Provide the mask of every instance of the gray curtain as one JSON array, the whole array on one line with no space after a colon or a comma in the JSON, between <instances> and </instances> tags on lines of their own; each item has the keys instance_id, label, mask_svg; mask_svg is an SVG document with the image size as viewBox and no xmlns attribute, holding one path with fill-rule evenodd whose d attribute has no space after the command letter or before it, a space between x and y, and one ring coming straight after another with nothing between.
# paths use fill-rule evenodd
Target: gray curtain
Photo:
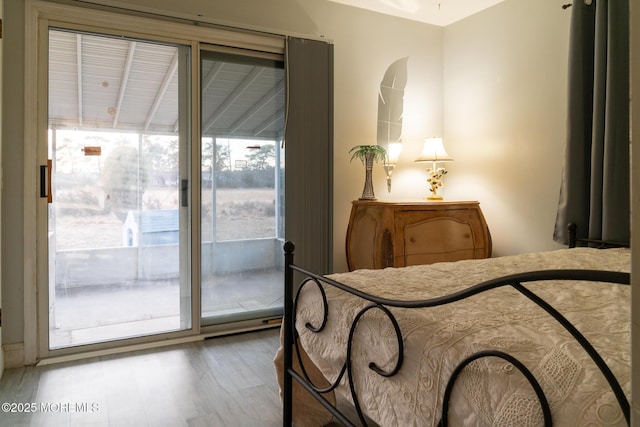
<instances>
[{"instance_id":1,"label":"gray curtain","mask_svg":"<svg viewBox=\"0 0 640 427\"><path fill-rule=\"evenodd\" d=\"M628 243L630 236L630 201L629 66L629 0L574 0L572 8L569 56L569 88L567 134L564 167L554 234L555 242L568 244L567 224L574 222L577 226L577 237L583 239L606 240Z\"/></svg>"},{"instance_id":2,"label":"gray curtain","mask_svg":"<svg viewBox=\"0 0 640 427\"><path fill-rule=\"evenodd\" d=\"M333 76L333 45L323 42L297 38L288 38L286 47L287 97L287 118L285 136L285 238L296 245L294 263L321 275L332 272L333 262Z\"/></svg>"}]
</instances>

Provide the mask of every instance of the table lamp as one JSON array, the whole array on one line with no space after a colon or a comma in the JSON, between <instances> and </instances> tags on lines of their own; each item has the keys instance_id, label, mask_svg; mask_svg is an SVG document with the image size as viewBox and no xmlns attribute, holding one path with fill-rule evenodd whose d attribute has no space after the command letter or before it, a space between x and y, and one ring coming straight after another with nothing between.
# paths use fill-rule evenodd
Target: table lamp
<instances>
[{"instance_id":1,"label":"table lamp","mask_svg":"<svg viewBox=\"0 0 640 427\"><path fill-rule=\"evenodd\" d=\"M427 169L428 177L427 181L431 194L426 198L429 200L442 200L442 196L438 194L438 188L443 186L442 182L442 178L448 171L443 167L437 167L437 162L444 162L453 161L444 148L442 138L436 137L426 138L421 154L414 162L432 162L432 167Z\"/></svg>"}]
</instances>

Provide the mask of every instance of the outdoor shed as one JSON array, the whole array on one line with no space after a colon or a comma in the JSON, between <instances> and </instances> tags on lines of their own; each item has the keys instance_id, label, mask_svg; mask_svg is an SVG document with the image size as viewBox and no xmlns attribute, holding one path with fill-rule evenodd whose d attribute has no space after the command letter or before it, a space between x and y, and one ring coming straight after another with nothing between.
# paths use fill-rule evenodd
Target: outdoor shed
<instances>
[{"instance_id":1,"label":"outdoor shed","mask_svg":"<svg viewBox=\"0 0 640 427\"><path fill-rule=\"evenodd\" d=\"M123 227L123 246L144 246L170 244L177 244L179 240L179 210L169 210L128 211Z\"/></svg>"}]
</instances>

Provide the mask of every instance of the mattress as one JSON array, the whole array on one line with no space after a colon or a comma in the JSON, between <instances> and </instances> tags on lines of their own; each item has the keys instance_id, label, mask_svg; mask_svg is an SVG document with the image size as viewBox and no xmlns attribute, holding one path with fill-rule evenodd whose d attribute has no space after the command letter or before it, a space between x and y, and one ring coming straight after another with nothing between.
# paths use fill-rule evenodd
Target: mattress
<instances>
[{"instance_id":1,"label":"mattress","mask_svg":"<svg viewBox=\"0 0 640 427\"><path fill-rule=\"evenodd\" d=\"M358 322L352 346L354 383L360 405L367 416L380 426L435 426L441 417L442 398L449 376L463 358L481 350L498 350L514 356L533 372L547 396L555 425L574 426L627 425L623 414L608 384L591 359L570 334L543 310L510 286L491 290L458 302L436 307L415 309L390 308L401 329L405 359L399 373L389 378L378 375L367 367L372 361L384 370L392 370L399 354L396 333L388 317L380 310L369 310ZM606 249L575 248L486 259L377 270L363 270L331 275L332 279L375 296L399 300L422 300L449 294L487 280L515 273L552 269L593 269L630 272L630 253L629 249ZM580 330L604 358L629 398L631 385L630 358L630 286L589 282L558 281L529 283L525 286L550 303ZM463 369L453 390L449 412L449 425L542 426L542 412L532 387L512 364L501 358L481 358ZM325 286L328 299L329 319L323 332L313 333L303 326L307 322L320 325L323 313L320 293L314 286L305 286L299 297L296 325L304 351L326 379L334 381L345 361L349 329L355 315L368 303L333 287ZM338 391L342 398L352 401L344 379Z\"/></svg>"}]
</instances>

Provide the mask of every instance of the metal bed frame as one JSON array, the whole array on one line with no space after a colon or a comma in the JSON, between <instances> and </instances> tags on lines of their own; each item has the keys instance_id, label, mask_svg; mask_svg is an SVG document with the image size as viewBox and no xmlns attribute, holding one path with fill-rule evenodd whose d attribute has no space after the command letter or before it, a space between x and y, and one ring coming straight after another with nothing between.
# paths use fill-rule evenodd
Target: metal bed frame
<instances>
[{"instance_id":1,"label":"metal bed frame","mask_svg":"<svg viewBox=\"0 0 640 427\"><path fill-rule=\"evenodd\" d=\"M571 248L581 246L587 246L599 248L603 249L605 248L628 247L630 243L607 240L603 240L583 238L577 238L577 225L574 223L569 223L567 228L568 230L568 247Z\"/></svg>"},{"instance_id":2,"label":"metal bed frame","mask_svg":"<svg viewBox=\"0 0 640 427\"><path fill-rule=\"evenodd\" d=\"M323 395L336 389L346 374L355 409L361 424L367 426L367 420L361 409L354 383L351 356L351 345L358 321L368 310L379 310L386 316L394 327L399 351L395 367L387 373L371 361L368 368L382 376L391 377L401 369L404 357L403 336L397 321L388 307L415 308L425 308L451 303L498 287L511 286L543 309L570 333L588 354L605 377L615 396L629 425L630 421L630 405L621 386L602 357L589 342L566 318L547 302L526 288L522 283L547 280L575 280L612 283L630 285L630 273L593 270L546 270L510 275L486 281L450 295L419 301L401 301L379 298L294 265L294 245L287 241L284 245L285 257L285 292L283 332L284 364L283 393L283 426L292 426L293 379L299 383L343 425L348 426L356 425L326 399ZM346 360L336 380L327 387L321 388L312 383L301 359L295 326L298 296L303 288L308 285L316 286L322 295L324 312L324 319L320 325L305 324L306 328L313 332L322 332L328 318L328 303L323 286L333 286L370 302L352 320L346 348ZM533 388L540 403L545 426L552 426L550 406L539 383L527 367L514 357L506 353L493 350L485 350L474 354L460 362L451 375L444 392L441 418L438 425L443 427L447 425L449 400L457 377L466 366L475 360L486 357L497 357L508 361L521 372ZM293 369L293 350L295 346L300 372ZM296 287L294 281L294 273L303 277ZM575 237L572 242L574 247L577 243Z\"/></svg>"}]
</instances>

